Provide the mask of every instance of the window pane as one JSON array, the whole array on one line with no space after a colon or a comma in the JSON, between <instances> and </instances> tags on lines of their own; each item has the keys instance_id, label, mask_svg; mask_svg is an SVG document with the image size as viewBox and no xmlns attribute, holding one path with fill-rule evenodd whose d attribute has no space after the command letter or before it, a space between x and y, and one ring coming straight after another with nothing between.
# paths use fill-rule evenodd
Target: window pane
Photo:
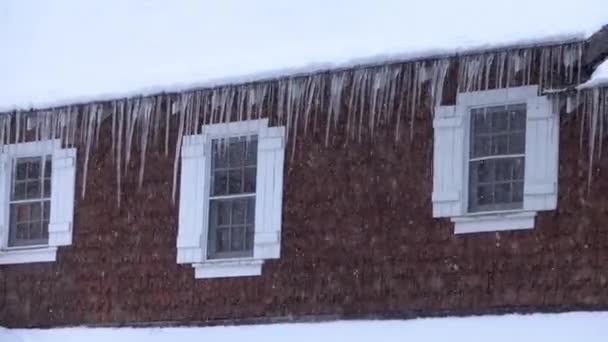
<instances>
[{"instance_id":1,"label":"window pane","mask_svg":"<svg viewBox=\"0 0 608 342\"><path fill-rule=\"evenodd\" d=\"M514 182L512 183L513 191L513 202L516 203L523 203L523 192L524 184L523 180L518 182Z\"/></svg>"},{"instance_id":2,"label":"window pane","mask_svg":"<svg viewBox=\"0 0 608 342\"><path fill-rule=\"evenodd\" d=\"M255 198L251 196L247 202L247 216L246 223L253 225L255 221Z\"/></svg>"},{"instance_id":3,"label":"window pane","mask_svg":"<svg viewBox=\"0 0 608 342\"><path fill-rule=\"evenodd\" d=\"M231 224L236 225L241 225L245 224L247 209L247 200L243 199L240 199L236 200L236 198L233 202L232 213L232 219Z\"/></svg>"},{"instance_id":4,"label":"window pane","mask_svg":"<svg viewBox=\"0 0 608 342\"><path fill-rule=\"evenodd\" d=\"M255 167L257 163L257 140L255 137L251 137L247 143L246 146L246 151L245 166L253 166Z\"/></svg>"},{"instance_id":5,"label":"window pane","mask_svg":"<svg viewBox=\"0 0 608 342\"><path fill-rule=\"evenodd\" d=\"M50 180L52 168L52 164L50 156L47 156L45 163L45 170L44 172L45 178L49 178Z\"/></svg>"},{"instance_id":6,"label":"window pane","mask_svg":"<svg viewBox=\"0 0 608 342\"><path fill-rule=\"evenodd\" d=\"M470 162L469 197L469 211L473 212L482 211L516 209L521 207L523 203L523 195L524 157L508 157L510 158L483 159Z\"/></svg>"},{"instance_id":7,"label":"window pane","mask_svg":"<svg viewBox=\"0 0 608 342\"><path fill-rule=\"evenodd\" d=\"M32 160L28 163L27 170L27 178L30 179L39 179L41 176L41 172L40 168L41 158L37 158L37 160Z\"/></svg>"},{"instance_id":8,"label":"window pane","mask_svg":"<svg viewBox=\"0 0 608 342\"><path fill-rule=\"evenodd\" d=\"M471 155L474 158L486 156L491 155L491 143L492 137L487 135L480 136L474 137L472 150Z\"/></svg>"},{"instance_id":9,"label":"window pane","mask_svg":"<svg viewBox=\"0 0 608 342\"><path fill-rule=\"evenodd\" d=\"M496 185L494 191L494 195L495 203L498 204L507 204L511 202L511 195L512 193L511 188L511 184L509 183L501 183Z\"/></svg>"},{"instance_id":10,"label":"window pane","mask_svg":"<svg viewBox=\"0 0 608 342\"><path fill-rule=\"evenodd\" d=\"M49 206L49 201L41 202L36 202L16 203L10 205L9 228L9 247L13 247L33 245L40 245L48 243L48 219L44 220L44 208Z\"/></svg>"},{"instance_id":11,"label":"window pane","mask_svg":"<svg viewBox=\"0 0 608 342\"><path fill-rule=\"evenodd\" d=\"M216 253L220 253L229 251L230 237L230 229L228 228L223 228L221 229L217 229L216 232Z\"/></svg>"},{"instance_id":12,"label":"window pane","mask_svg":"<svg viewBox=\"0 0 608 342\"><path fill-rule=\"evenodd\" d=\"M14 183L12 198L14 200L21 200L26 198L26 183L22 181Z\"/></svg>"},{"instance_id":13,"label":"window pane","mask_svg":"<svg viewBox=\"0 0 608 342\"><path fill-rule=\"evenodd\" d=\"M43 219L48 221L50 218L50 201L44 201L43 206Z\"/></svg>"},{"instance_id":14,"label":"window pane","mask_svg":"<svg viewBox=\"0 0 608 342\"><path fill-rule=\"evenodd\" d=\"M245 139L236 139L232 138L230 143L229 150L229 164L231 168L240 168L244 165L245 159Z\"/></svg>"},{"instance_id":15,"label":"window pane","mask_svg":"<svg viewBox=\"0 0 608 342\"><path fill-rule=\"evenodd\" d=\"M15 173L15 179L18 180L25 180L27 176L27 163L19 162L17 162Z\"/></svg>"},{"instance_id":16,"label":"window pane","mask_svg":"<svg viewBox=\"0 0 608 342\"><path fill-rule=\"evenodd\" d=\"M525 119L526 110L526 106L522 104L520 105L513 105L508 107L509 115L509 121L510 130L513 131L521 130L525 130L525 125L526 117Z\"/></svg>"},{"instance_id":17,"label":"window pane","mask_svg":"<svg viewBox=\"0 0 608 342\"><path fill-rule=\"evenodd\" d=\"M253 255L253 242L246 239L253 239L253 231L255 200L254 196L242 197L222 199L211 199L210 208L208 258L213 259L223 258L246 257ZM250 234L247 233L247 228L252 230Z\"/></svg>"},{"instance_id":18,"label":"window pane","mask_svg":"<svg viewBox=\"0 0 608 342\"><path fill-rule=\"evenodd\" d=\"M477 134L491 133L491 117L486 114L485 107L480 109L474 109L471 111L472 119L471 117L472 130Z\"/></svg>"},{"instance_id":19,"label":"window pane","mask_svg":"<svg viewBox=\"0 0 608 342\"><path fill-rule=\"evenodd\" d=\"M28 199L41 198L41 186L40 181L28 181L26 184L26 196Z\"/></svg>"},{"instance_id":20,"label":"window pane","mask_svg":"<svg viewBox=\"0 0 608 342\"><path fill-rule=\"evenodd\" d=\"M221 143L222 142L218 142L214 141L212 149L213 162L216 169L225 168L229 167L228 166L228 155L227 150L226 148L222 148Z\"/></svg>"},{"instance_id":21,"label":"window pane","mask_svg":"<svg viewBox=\"0 0 608 342\"><path fill-rule=\"evenodd\" d=\"M51 194L51 180L49 179L45 179L44 182L44 192L43 197L48 198L50 198Z\"/></svg>"},{"instance_id":22,"label":"window pane","mask_svg":"<svg viewBox=\"0 0 608 342\"><path fill-rule=\"evenodd\" d=\"M519 132L511 133L509 137L510 143L509 150L509 154L524 154L525 152L525 132L523 131L517 131Z\"/></svg>"},{"instance_id":23,"label":"window pane","mask_svg":"<svg viewBox=\"0 0 608 342\"><path fill-rule=\"evenodd\" d=\"M508 131L509 122L509 118L506 114L506 107L501 106L497 107L488 108L488 115L491 115L492 119L492 132L499 133L503 133Z\"/></svg>"},{"instance_id":24,"label":"window pane","mask_svg":"<svg viewBox=\"0 0 608 342\"><path fill-rule=\"evenodd\" d=\"M228 194L228 172L226 171L216 171L214 172L213 173L213 178L211 194L213 196L225 195Z\"/></svg>"},{"instance_id":25,"label":"window pane","mask_svg":"<svg viewBox=\"0 0 608 342\"><path fill-rule=\"evenodd\" d=\"M245 248L247 251L251 251L253 250L254 236L254 229L253 225L251 225L246 227L246 233Z\"/></svg>"},{"instance_id":26,"label":"window pane","mask_svg":"<svg viewBox=\"0 0 608 342\"><path fill-rule=\"evenodd\" d=\"M492 144L491 155L495 156L498 155L504 155L509 154L509 139L508 135L500 134L502 135L497 135L493 136L492 140Z\"/></svg>"},{"instance_id":27,"label":"window pane","mask_svg":"<svg viewBox=\"0 0 608 342\"><path fill-rule=\"evenodd\" d=\"M255 193L256 189L256 175L257 171L255 167L247 167L244 172L245 172L244 177L244 192L247 193Z\"/></svg>"},{"instance_id":28,"label":"window pane","mask_svg":"<svg viewBox=\"0 0 608 342\"><path fill-rule=\"evenodd\" d=\"M215 139L212 143L213 155L211 175L212 181L211 196L221 196L255 192L257 153L257 139L254 137L240 137L222 141Z\"/></svg>"},{"instance_id":29,"label":"window pane","mask_svg":"<svg viewBox=\"0 0 608 342\"><path fill-rule=\"evenodd\" d=\"M229 180L228 193L231 194L236 194L243 193L243 183L244 179L243 175L243 171L240 167L239 169L229 171Z\"/></svg>"},{"instance_id":30,"label":"window pane","mask_svg":"<svg viewBox=\"0 0 608 342\"><path fill-rule=\"evenodd\" d=\"M231 251L237 252L240 251L244 251L245 249L245 228L244 226L241 226L237 227L233 227L231 231Z\"/></svg>"}]
</instances>

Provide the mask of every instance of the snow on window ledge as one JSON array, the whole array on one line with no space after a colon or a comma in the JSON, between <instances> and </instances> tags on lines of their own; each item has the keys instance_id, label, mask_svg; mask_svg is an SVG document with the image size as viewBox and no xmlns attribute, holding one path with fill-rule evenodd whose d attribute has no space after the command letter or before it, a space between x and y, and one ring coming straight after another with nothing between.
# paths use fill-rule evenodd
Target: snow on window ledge
<instances>
[{"instance_id":1,"label":"snow on window ledge","mask_svg":"<svg viewBox=\"0 0 608 342\"><path fill-rule=\"evenodd\" d=\"M200 264L193 264L193 268L195 269L195 278L198 279L221 278L251 276L257 276L261 275L262 266L264 261L255 259L241 259L239 260L209 260Z\"/></svg>"},{"instance_id":2,"label":"snow on window ledge","mask_svg":"<svg viewBox=\"0 0 608 342\"><path fill-rule=\"evenodd\" d=\"M482 232L490 232L516 230L522 230L533 229L536 212L519 212L515 213L501 213L486 215L472 216L454 217L450 219L454 224L454 230L455 234L462 234Z\"/></svg>"},{"instance_id":3,"label":"snow on window ledge","mask_svg":"<svg viewBox=\"0 0 608 342\"><path fill-rule=\"evenodd\" d=\"M5 264L20 264L27 263L48 262L52 262L56 261L56 257L57 247L52 247L45 246L37 248L29 248L9 249L0 251L0 265Z\"/></svg>"}]
</instances>

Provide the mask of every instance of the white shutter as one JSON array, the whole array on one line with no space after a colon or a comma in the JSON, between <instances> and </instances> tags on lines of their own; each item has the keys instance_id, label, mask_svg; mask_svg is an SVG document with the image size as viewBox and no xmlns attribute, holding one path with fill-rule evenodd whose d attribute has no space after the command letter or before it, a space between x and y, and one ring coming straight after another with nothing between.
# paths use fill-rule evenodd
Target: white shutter
<instances>
[{"instance_id":1,"label":"white shutter","mask_svg":"<svg viewBox=\"0 0 608 342\"><path fill-rule=\"evenodd\" d=\"M261 129L258 139L258 156L256 186L255 231L254 240L254 259L271 259L280 257L283 183L285 139L285 127L270 127Z\"/></svg>"},{"instance_id":2,"label":"white shutter","mask_svg":"<svg viewBox=\"0 0 608 342\"><path fill-rule=\"evenodd\" d=\"M73 215L74 209L75 175L76 161L76 149L71 148L69 149L55 149L52 155L51 186L51 208L49 226L49 246L64 246L72 244Z\"/></svg>"},{"instance_id":3,"label":"white shutter","mask_svg":"<svg viewBox=\"0 0 608 342\"><path fill-rule=\"evenodd\" d=\"M9 208L8 204L10 191L9 185L10 177L9 179L10 171L10 157L6 154L1 154L0 157L0 249L8 240L9 229L8 224L9 220L8 219L8 208Z\"/></svg>"},{"instance_id":4,"label":"white shutter","mask_svg":"<svg viewBox=\"0 0 608 342\"><path fill-rule=\"evenodd\" d=\"M526 148L525 163L524 209L534 211L555 209L557 204L558 168L559 122L559 115L553 111L552 102L544 95L527 102Z\"/></svg>"},{"instance_id":5,"label":"white shutter","mask_svg":"<svg viewBox=\"0 0 608 342\"><path fill-rule=\"evenodd\" d=\"M465 148L464 113L457 110L455 106L441 106L436 108L435 117L433 124L434 130L433 173L433 192L432 196L433 206L433 217L450 217L462 215L464 212L463 197L464 189L463 190Z\"/></svg>"},{"instance_id":6,"label":"white shutter","mask_svg":"<svg viewBox=\"0 0 608 342\"><path fill-rule=\"evenodd\" d=\"M205 202L205 191L207 183L207 172L206 168L207 158L206 154L207 140L207 134L200 135L186 136L183 139L181 158L180 193L179 208L178 232L177 241L177 263L197 263L204 261L205 251L205 247L202 242L204 238L203 233Z\"/></svg>"}]
</instances>

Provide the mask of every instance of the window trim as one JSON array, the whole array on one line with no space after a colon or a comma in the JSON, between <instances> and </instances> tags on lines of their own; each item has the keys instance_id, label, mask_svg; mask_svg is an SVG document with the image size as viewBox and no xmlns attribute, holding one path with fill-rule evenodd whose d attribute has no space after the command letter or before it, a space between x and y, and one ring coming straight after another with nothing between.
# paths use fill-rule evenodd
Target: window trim
<instances>
[{"instance_id":1,"label":"window trim","mask_svg":"<svg viewBox=\"0 0 608 342\"><path fill-rule=\"evenodd\" d=\"M203 264L213 265L217 266L222 265L230 269L233 264L240 264L245 261L254 260L253 250L251 256L227 257L209 258L209 231L210 227L209 223L211 194L211 188L212 148L212 141L218 139L240 138L241 137L255 135L259 138L261 127L268 127L268 119L253 120L206 125L201 129L206 136L204 155L209 156L209 161L205 164L204 176L206 180L204 191L204 208L202 238L203 256ZM256 191L254 195L256 202L258 199L258 188L256 183ZM256 159L256 173L259 166L259 159ZM254 237L256 227L254 222Z\"/></svg>"},{"instance_id":2,"label":"window trim","mask_svg":"<svg viewBox=\"0 0 608 342\"><path fill-rule=\"evenodd\" d=\"M454 224L456 234L465 233L528 229L534 228L534 219L538 211L555 209L557 198L557 184L559 137L559 114L555 113L547 96L540 94L538 86L522 86L524 87L507 88L461 93L457 94L456 105L436 107L434 124L433 193L433 217L449 217ZM526 103L526 129L524 183L524 201L522 209L515 209L492 211L470 212L468 208L469 184L469 171L471 110L477 108L514 105ZM538 156L539 151L547 152L545 169L533 170L528 164L534 156ZM533 133L531 126L545 131L546 137L542 147L535 146L538 140L528 140ZM457 151L456 156L448 156L446 161L442 160L445 156L446 146L450 144L454 145L447 149Z\"/></svg>"},{"instance_id":3,"label":"window trim","mask_svg":"<svg viewBox=\"0 0 608 342\"><path fill-rule=\"evenodd\" d=\"M184 144L182 148L182 164L180 194L180 210L178 223L177 260L178 264L191 264L195 271L195 279L253 276L261 275L262 267L265 260L279 258L280 248L280 225L281 213L274 213L279 203L281 204L278 210L282 210L282 191L284 166L285 134L285 127L269 127L267 118L262 119L204 125L201 134L184 137ZM258 157L256 167L256 214L254 229L253 256L249 257L221 258L209 258L207 249L209 241L210 183L212 140L246 136L257 135L258 143ZM269 216L261 220L258 210L263 212L274 210ZM204 204L197 204L201 199ZM201 173L200 168L205 168Z\"/></svg>"},{"instance_id":4,"label":"window trim","mask_svg":"<svg viewBox=\"0 0 608 342\"><path fill-rule=\"evenodd\" d=\"M63 168L68 167L73 170L75 166L75 149L62 149L60 139L54 139L6 145L2 147L0 155L1 163L0 167L5 169L0 170L0 182L3 186L0 196L0 212L2 219L0 223L0 265L47 262L55 262L58 246L70 245L72 232L71 227L71 219L67 222L54 222L49 218L49 238L47 244L20 246L9 246L10 204L12 173L11 165L16 158L37 157L51 155L52 164L51 183L53 184L56 168ZM61 159L72 158L71 165L62 160L56 164L55 159L58 155ZM74 191L74 183L75 179L71 179L71 189L61 189L62 192ZM50 200L51 204L51 216L53 209L53 194L56 190L52 187ZM55 210L61 210L65 206L55 204ZM74 204L72 200L71 206L72 210ZM59 156L57 152L64 152ZM68 226L66 231L64 225Z\"/></svg>"}]
</instances>

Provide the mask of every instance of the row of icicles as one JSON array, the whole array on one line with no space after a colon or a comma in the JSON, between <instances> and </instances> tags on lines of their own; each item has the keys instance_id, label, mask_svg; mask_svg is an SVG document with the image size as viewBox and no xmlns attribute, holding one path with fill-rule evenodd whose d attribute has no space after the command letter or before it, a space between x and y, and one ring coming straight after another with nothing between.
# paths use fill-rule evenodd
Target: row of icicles
<instances>
[{"instance_id":1,"label":"row of icicles","mask_svg":"<svg viewBox=\"0 0 608 342\"><path fill-rule=\"evenodd\" d=\"M182 136L200 133L204 124L270 117L272 125L285 125L292 155L295 151L297 134L311 131L323 135L326 146L341 122L348 139L361 141L365 134L372 140L379 125L393 125L395 141L399 139L405 128L413 138L415 117L423 104L432 109L441 102L448 74L453 66L457 66L457 90L461 92L532 84L536 80L544 90L580 82L579 74L582 51L582 42L565 45L500 51L423 61L404 62L377 66L365 66L215 88L193 90L175 94L162 94L32 111L19 111L0 116L0 145L31 140L61 139L65 146L79 145L84 148L82 196L86 194L87 172L91 152L98 143L101 123L111 119L112 153L116 167L117 187L116 200L120 207L122 179L132 158L134 144L139 144L139 187L143 183L147 152L154 148L174 157L173 188L173 201L175 196ZM602 135L607 109L604 101L600 107L594 99L585 101L591 118L590 135ZM177 125L177 139L174 150L170 151L170 130ZM319 127L321 121L325 126Z\"/></svg>"}]
</instances>

